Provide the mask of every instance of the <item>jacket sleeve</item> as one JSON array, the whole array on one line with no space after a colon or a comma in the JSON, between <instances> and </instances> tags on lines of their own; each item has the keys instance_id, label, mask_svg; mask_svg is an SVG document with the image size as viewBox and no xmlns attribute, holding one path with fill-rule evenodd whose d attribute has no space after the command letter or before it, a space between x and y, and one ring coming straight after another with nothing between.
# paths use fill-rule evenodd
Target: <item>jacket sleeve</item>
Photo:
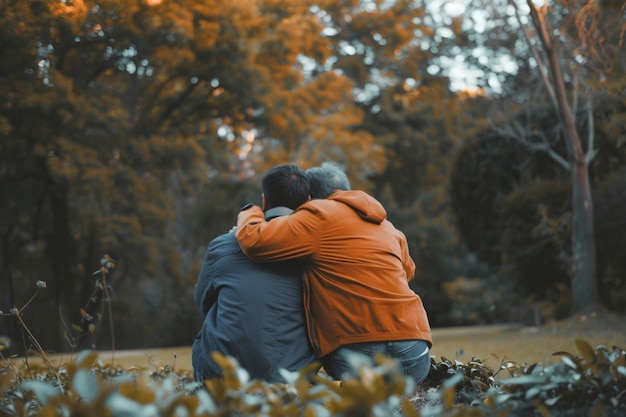
<instances>
[{"instance_id":1,"label":"jacket sleeve","mask_svg":"<svg viewBox=\"0 0 626 417\"><path fill-rule=\"evenodd\" d=\"M291 215L275 218L269 222L265 220L262 210L258 206L254 206L249 209L240 212L238 216L236 235L237 240L242 251L252 260L261 262L303 258L312 255L316 248L317 239L315 230L319 225L319 220L314 211L300 208Z\"/></svg>"},{"instance_id":2,"label":"jacket sleeve","mask_svg":"<svg viewBox=\"0 0 626 417\"><path fill-rule=\"evenodd\" d=\"M213 261L211 255L210 257L213 241L207 249L203 262L194 290L194 302L203 317L204 317L213 304L217 301L217 289L215 283L215 275L210 271L213 271L212 264Z\"/></svg>"}]
</instances>

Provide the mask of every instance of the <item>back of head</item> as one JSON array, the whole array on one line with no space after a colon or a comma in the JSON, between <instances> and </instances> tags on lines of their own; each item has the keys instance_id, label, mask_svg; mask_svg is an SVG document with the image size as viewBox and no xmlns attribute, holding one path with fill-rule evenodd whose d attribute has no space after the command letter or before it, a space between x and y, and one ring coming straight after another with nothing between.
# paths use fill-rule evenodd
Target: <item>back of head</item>
<instances>
[{"instance_id":1,"label":"back of head","mask_svg":"<svg viewBox=\"0 0 626 417\"><path fill-rule=\"evenodd\" d=\"M294 210L309 199L310 191L309 180L304 172L294 164L278 165L270 170L263 176L261 183L267 209L282 206L287 207Z\"/></svg>"},{"instance_id":2,"label":"back of head","mask_svg":"<svg viewBox=\"0 0 626 417\"><path fill-rule=\"evenodd\" d=\"M319 167L314 167L307 170L305 175L309 178L310 184L310 194L312 199L325 199L337 190L347 191L351 189L349 181L342 167L334 162L325 162Z\"/></svg>"}]
</instances>

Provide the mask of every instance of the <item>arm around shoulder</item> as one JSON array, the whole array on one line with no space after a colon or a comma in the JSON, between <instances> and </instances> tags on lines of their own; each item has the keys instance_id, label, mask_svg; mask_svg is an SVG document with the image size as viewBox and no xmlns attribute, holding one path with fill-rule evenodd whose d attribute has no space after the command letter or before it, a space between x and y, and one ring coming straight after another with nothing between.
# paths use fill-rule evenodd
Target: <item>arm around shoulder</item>
<instances>
[{"instance_id":1,"label":"arm around shoulder","mask_svg":"<svg viewBox=\"0 0 626 417\"><path fill-rule=\"evenodd\" d=\"M314 215L307 210L297 211L290 215L275 218L269 222L264 219L264 214L259 207L254 206L251 208L240 212L238 216L237 229L235 236L241 249L247 256L256 261L274 261L301 258L311 255L315 249L315 233L312 233L315 224Z\"/></svg>"},{"instance_id":2,"label":"arm around shoulder","mask_svg":"<svg viewBox=\"0 0 626 417\"><path fill-rule=\"evenodd\" d=\"M264 217L264 213L260 207L253 205L246 205L240 211L237 218L237 224L235 232L235 236L243 252L248 256L249 248L251 247L258 241L258 237L262 224L266 222Z\"/></svg>"}]
</instances>

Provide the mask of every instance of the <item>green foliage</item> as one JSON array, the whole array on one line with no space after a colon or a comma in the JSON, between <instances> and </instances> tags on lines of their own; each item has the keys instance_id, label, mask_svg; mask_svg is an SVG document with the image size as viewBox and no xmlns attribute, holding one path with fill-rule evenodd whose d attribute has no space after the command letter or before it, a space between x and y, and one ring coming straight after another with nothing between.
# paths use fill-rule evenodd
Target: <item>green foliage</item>
<instances>
[{"instance_id":1,"label":"green foliage","mask_svg":"<svg viewBox=\"0 0 626 417\"><path fill-rule=\"evenodd\" d=\"M555 297L555 289L560 293L563 283L567 288L572 275L571 248L571 186L565 172L546 155L535 151L521 138L515 138L513 132L522 125L529 124L531 136L539 132L549 132L554 118L553 112L538 103L534 103L534 114L520 111L517 106L509 107L514 115L497 121L500 125L466 140L458 150L450 178L451 205L457 228L470 249L504 278L512 278L537 297ZM617 265L623 257L620 242L614 242L617 219L616 215L604 215L623 209L618 194L620 173L625 163L623 147L617 145L620 132L621 106L605 107L601 105L596 112L595 142L600 152L592 164L594 199L598 199L594 218L598 266L598 285L606 305L617 309L619 302L609 300L611 292L620 300L621 287ZM618 283L612 292L609 282ZM565 150L553 144L561 153ZM551 140L558 140L557 134Z\"/></svg>"},{"instance_id":2,"label":"green foliage","mask_svg":"<svg viewBox=\"0 0 626 417\"><path fill-rule=\"evenodd\" d=\"M450 317L450 322L456 325L477 325L504 322L524 322L529 309L522 291L518 289L511 280L506 280L496 275L484 277L475 277L471 278L459 275L456 279L443 283L443 289L450 303L447 313Z\"/></svg>"},{"instance_id":3,"label":"green foliage","mask_svg":"<svg viewBox=\"0 0 626 417\"><path fill-rule=\"evenodd\" d=\"M598 307L595 246L593 218L588 215L593 206L589 167L597 152L595 141L606 140L598 135L594 126L596 113L606 112L618 90L614 86L623 84L624 62L614 53L623 47L624 13L611 15L600 2L560 1L539 5L531 1L523 2L510 1L510 10L498 16L486 25L500 34L499 18L519 26L520 39L524 39L527 49L511 49L511 57L523 71L514 74L522 83L509 84L503 100L496 103L505 105L502 120L509 120L503 126L501 120L492 123L496 130L507 130L530 149L541 150L569 172L572 189L571 210L571 238L570 251L574 266L567 271L571 277L572 307L575 312L587 312ZM548 97L559 118L544 118L542 106ZM527 69L539 75L534 79L523 76ZM518 118L520 103L524 107L522 111L526 117ZM484 44L490 50L490 35ZM602 159L614 159L612 155Z\"/></svg>"},{"instance_id":4,"label":"green foliage","mask_svg":"<svg viewBox=\"0 0 626 417\"><path fill-rule=\"evenodd\" d=\"M60 380L51 380L49 369L37 368L33 376L27 379L21 378L20 369L12 368L19 373L12 375L22 382L9 387L5 392L0 403L0 416L57 415L95 415L107 411L114 415L133 415L150 410L156 410L164 415L171 415L177 407L187 408L191 415L195 412L197 401L180 394L180 386L173 384L183 384L189 380L184 374L173 379L173 370L145 372L128 371L102 364L95 351L82 351L73 360L57 370ZM11 378L10 373L4 372L2 378Z\"/></svg>"},{"instance_id":5,"label":"green foliage","mask_svg":"<svg viewBox=\"0 0 626 417\"><path fill-rule=\"evenodd\" d=\"M485 134L473 139L466 140L458 150L450 177L450 190L451 208L455 218L455 223L469 250L476 254L481 260L496 268L501 264L501 251L499 243L503 224L508 219L498 216L498 205L514 188L521 180L521 170L530 155L522 146L509 139L501 137L494 132Z\"/></svg>"},{"instance_id":6,"label":"green foliage","mask_svg":"<svg viewBox=\"0 0 626 417\"><path fill-rule=\"evenodd\" d=\"M538 364L525 369L522 374L514 378L502 380L503 394L495 401L513 405L512 410L519 415L533 415L531 413L546 415L566 415L618 416L626 412L626 351L615 346L610 350L603 346L599 346L594 349L589 343L583 340L576 340L581 357L565 352L554 353L562 356L562 361L547 367Z\"/></svg>"},{"instance_id":7,"label":"green foliage","mask_svg":"<svg viewBox=\"0 0 626 417\"><path fill-rule=\"evenodd\" d=\"M536 93L534 72L508 8L492 2L469 1L466 15L453 18L423 2L408 0L381 2L330 0L136 1L40 1L0 1L0 200L6 203L0 206L0 305L4 310L26 298L31 277L46 281L55 298L43 300L26 313L37 333L55 349L65 348L58 327L50 322L60 307L63 312L74 311L93 290L89 274L99 253L110 253L118 262L110 287L115 290L113 315L120 347L177 344L191 339L197 318L189 300L198 262L210 238L230 228L234 220L227 211L259 175L275 163L296 162L306 168L331 158L344 164L355 188L371 190L393 210L398 209L396 226L410 235L422 282L415 282L416 290L432 292L432 310L443 313L448 305L440 284L457 276L452 271L466 265L467 251L453 226L447 192L455 147L501 117L489 107L494 98L452 92L448 77L459 58L484 72L477 84L488 92L501 85L514 104L506 109L507 120L522 121L519 103L526 99L540 104L532 117L545 112L545 103ZM604 181L624 163L623 62L618 60L623 16L597 1L599 9L591 3L580 16L589 18L588 33L582 18L562 32L590 47L576 51L598 76L586 77L585 91L594 95L598 154L594 173ZM483 261L498 266L501 260L496 236L501 225L494 206L511 189L510 176L535 174L520 158L509 159L505 151L493 170L477 166L475 158L462 151L470 167L451 179L464 190L453 191L452 204L469 211L463 216L455 208L464 242ZM550 133L555 118L548 112L531 127ZM622 270L613 266L602 273L614 283ZM504 70L506 62L516 62L520 72ZM15 332L2 320L2 334ZM105 332L91 340L96 345L107 337ZM81 319L65 312L67 324ZM474 24L486 15L484 28ZM480 171L493 175L476 180ZM506 170L512 160L515 173ZM598 17L611 22L598 25Z\"/></svg>"},{"instance_id":8,"label":"green foliage","mask_svg":"<svg viewBox=\"0 0 626 417\"><path fill-rule=\"evenodd\" d=\"M186 222L186 214L195 209L194 197L210 177L234 178L219 185L224 189L215 205L230 203L230 186L264 171L270 165L292 161L307 167L331 158L347 165L354 187L369 188L368 176L381 171L385 164L384 153L375 136L362 127L365 113L353 96L353 91L377 92L393 77L405 77L422 56L411 37L418 26L426 32L427 23L417 19L424 11L408 0L364 8L357 2L330 1L199 1L127 2L122 0L66 2L46 1L0 2L0 166L0 200L8 202L0 208L0 305L6 309L25 297L26 286L14 285L35 276L46 281L58 298L46 300L30 311L42 336L53 348L62 349L57 327L46 322L52 310L72 311L91 291L91 261L100 253L110 253L119 263L110 286L122 295L115 298L114 316L120 336L120 346L176 343L193 338L192 332L176 323L192 323L190 303L175 301L189 299L189 286L197 256L210 238L198 242L194 221ZM229 229L235 218L211 225L206 235ZM159 328L150 325L158 314Z\"/></svg>"},{"instance_id":9,"label":"green foliage","mask_svg":"<svg viewBox=\"0 0 626 417\"><path fill-rule=\"evenodd\" d=\"M626 311L626 219L623 214L626 209L626 169L621 169L600 184L595 195L595 228L597 247L598 273L600 284L600 294L605 304L616 311Z\"/></svg>"},{"instance_id":10,"label":"green foliage","mask_svg":"<svg viewBox=\"0 0 626 417\"><path fill-rule=\"evenodd\" d=\"M569 210L569 202L570 188L569 184L555 181L544 181L532 186L517 189L509 194L499 206L499 218L508 220L502 226L499 244L502 252L503 267L507 274L532 294L542 296L562 283L567 285L570 280L570 272L571 264L570 255L571 214Z\"/></svg>"},{"instance_id":11,"label":"green foliage","mask_svg":"<svg viewBox=\"0 0 626 417\"><path fill-rule=\"evenodd\" d=\"M4 388L0 403L0 416L123 415L230 416L344 416L468 417L523 416L621 416L626 410L626 351L615 347L610 350L602 346L594 348L583 340L577 340L580 356L558 351L562 361L546 366L537 363L527 367L501 358L499 369L493 370L476 357L467 363L442 358L440 362L431 358L431 371L427 380L417 390L405 380L392 360L380 356L374 363L359 367L359 377L341 382L333 381L321 373L308 380L309 369L285 374L288 384L269 384L249 379L246 372L232 359L216 354L215 358L224 371L224 378L205 381L201 384L191 381L189 372L170 366L143 371L137 368L126 370L106 365L94 351L82 351L71 361L54 370L60 379L55 378L50 368L43 366L26 373L17 361L4 362L10 366L0 367L0 387Z\"/></svg>"},{"instance_id":12,"label":"green foliage","mask_svg":"<svg viewBox=\"0 0 626 417\"><path fill-rule=\"evenodd\" d=\"M438 363L432 356L429 375L422 385L416 388L411 380L404 377L396 361L381 355L372 360L359 361L357 377L338 382L330 378L314 364L297 372L282 371L286 384L268 384L258 380L250 380L247 372L233 359L214 352L213 357L222 370L223 377L199 382L192 381L190 370L177 370L173 363L147 370L135 366L125 369L103 362L96 351L82 350L67 362L54 365L22 319L22 313L30 304L30 300L24 307L12 309L7 315L16 316L38 350L36 357L7 358L0 347L0 417L87 415L133 416L137 415L178 416L246 416L341 417L362 416L381 417L458 416L569 416L584 410L586 414L596 416L620 416L626 409L626 350L615 347L610 351L603 346L593 347L583 340L575 341L582 357L565 352L554 353L563 357L561 362L544 367L540 364L525 366L501 358L499 368L496 372L476 357L467 363L442 358ZM114 261L105 255L101 261L99 282L106 297L106 277L114 265ZM46 288L45 282L39 282L36 291ZM506 379L497 376L502 372L508 374Z\"/></svg>"},{"instance_id":13,"label":"green foliage","mask_svg":"<svg viewBox=\"0 0 626 417\"><path fill-rule=\"evenodd\" d=\"M440 80L430 79L418 88L412 88L402 82L385 90L373 104L379 110L368 118L366 126L374 133L386 141L387 164L385 171L373 178L378 194L385 187L389 187L393 195L393 201L401 207L406 207L414 203L419 197L444 184L450 170L450 162L457 133L455 129L461 122L461 111L459 103Z\"/></svg>"}]
</instances>

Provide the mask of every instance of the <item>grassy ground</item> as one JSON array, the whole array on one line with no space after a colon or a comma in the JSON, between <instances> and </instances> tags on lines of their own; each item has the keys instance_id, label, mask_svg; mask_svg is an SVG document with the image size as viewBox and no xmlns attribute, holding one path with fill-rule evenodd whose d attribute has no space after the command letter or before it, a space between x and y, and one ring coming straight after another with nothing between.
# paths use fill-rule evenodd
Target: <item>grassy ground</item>
<instances>
[{"instance_id":1,"label":"grassy ground","mask_svg":"<svg viewBox=\"0 0 626 417\"><path fill-rule=\"evenodd\" d=\"M451 360L456 359L463 362L469 362L473 357L479 358L492 367L497 367L499 363L498 357L529 364L540 362L545 364L559 361L561 357L551 355L562 350L579 355L575 340L584 339L593 346L603 345L610 349L615 345L626 350L626 318L610 314L602 314L587 316L578 316L563 321L551 322L539 327L513 326L487 326L474 328L434 329L434 345L431 353L439 360L443 356Z\"/></svg>"},{"instance_id":2,"label":"grassy ground","mask_svg":"<svg viewBox=\"0 0 626 417\"><path fill-rule=\"evenodd\" d=\"M431 351L437 361L444 357L450 360L458 360L467 364L472 358L480 359L491 368L499 368L499 358L503 358L523 364L541 362L545 364L560 360L558 356L552 356L554 352L563 351L578 354L575 339L584 339L593 346L604 345L610 350L614 345L626 350L626 317L609 314L574 317L563 321L551 322L539 327L530 327L518 325L494 325L433 329L434 346ZM171 366L180 371L191 370L190 346L169 348L110 352L100 352L100 358L105 365L112 362L126 369L132 368L156 370ZM65 362L71 359L69 354L54 356L54 363Z\"/></svg>"}]
</instances>

